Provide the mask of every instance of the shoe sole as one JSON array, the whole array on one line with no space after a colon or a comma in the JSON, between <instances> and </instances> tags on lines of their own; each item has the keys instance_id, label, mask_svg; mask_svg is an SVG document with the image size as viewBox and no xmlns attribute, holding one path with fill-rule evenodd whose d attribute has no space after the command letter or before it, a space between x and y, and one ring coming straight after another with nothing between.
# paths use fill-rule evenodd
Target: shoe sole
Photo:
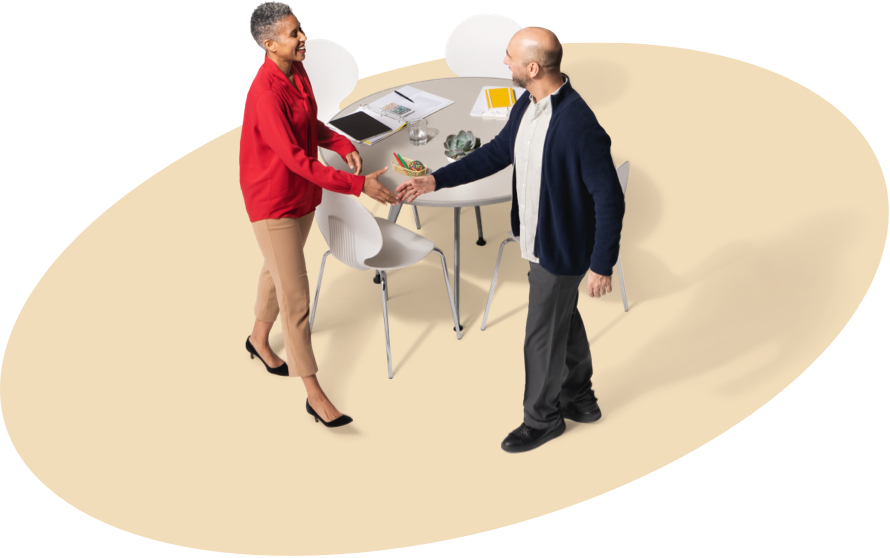
<instances>
[{"instance_id":1,"label":"shoe sole","mask_svg":"<svg viewBox=\"0 0 890 558\"><path fill-rule=\"evenodd\" d=\"M563 422L560 429L559 427L551 433L541 438L532 444L523 446L509 446L505 447L502 442L502 449L508 453L519 453L529 451L539 447L545 443L558 437L564 433L566 429L565 423Z\"/></svg>"},{"instance_id":2,"label":"shoe sole","mask_svg":"<svg viewBox=\"0 0 890 558\"><path fill-rule=\"evenodd\" d=\"M581 423L592 423L598 421L602 416L601 410L594 413L584 414L580 413L576 414L572 413L563 413L563 417L566 419Z\"/></svg>"}]
</instances>

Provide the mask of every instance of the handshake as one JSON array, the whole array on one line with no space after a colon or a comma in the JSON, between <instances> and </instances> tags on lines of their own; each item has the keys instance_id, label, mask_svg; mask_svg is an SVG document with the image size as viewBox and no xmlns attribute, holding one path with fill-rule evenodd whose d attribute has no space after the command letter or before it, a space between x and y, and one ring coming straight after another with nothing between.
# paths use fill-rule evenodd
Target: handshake
<instances>
[{"instance_id":1,"label":"handshake","mask_svg":"<svg viewBox=\"0 0 890 558\"><path fill-rule=\"evenodd\" d=\"M435 191L435 178L431 175L409 179L396 188L397 196L376 179L389 168L385 167L380 170L366 175L362 190L368 196L384 205L388 204L395 205L403 201L410 203L416 199L419 195ZM355 174L360 174L362 167L362 160L357 150L345 155L344 159L351 169L355 169Z\"/></svg>"},{"instance_id":2,"label":"handshake","mask_svg":"<svg viewBox=\"0 0 890 558\"><path fill-rule=\"evenodd\" d=\"M388 167L382 169L365 176L365 181L362 190L365 194L384 205L388 204L393 205L397 204L403 201L409 203L413 201L422 194L428 193L435 190L435 178L431 175L427 175L422 177L409 179L396 188L396 195L377 180L378 176L385 172Z\"/></svg>"}]
</instances>

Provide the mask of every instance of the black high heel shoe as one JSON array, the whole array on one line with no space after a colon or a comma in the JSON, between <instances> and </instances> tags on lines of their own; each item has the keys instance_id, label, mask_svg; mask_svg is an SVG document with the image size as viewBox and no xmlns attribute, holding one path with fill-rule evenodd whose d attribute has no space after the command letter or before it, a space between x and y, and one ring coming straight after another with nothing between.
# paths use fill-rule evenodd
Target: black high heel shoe
<instances>
[{"instance_id":1,"label":"black high heel shoe","mask_svg":"<svg viewBox=\"0 0 890 558\"><path fill-rule=\"evenodd\" d=\"M250 341L249 335L246 341L246 349L250 354L252 360L255 356L259 358L264 365L267 371L270 373L281 376L287 376L289 375L287 363L283 363L281 366L274 368L269 367L255 349Z\"/></svg>"},{"instance_id":2,"label":"black high heel shoe","mask_svg":"<svg viewBox=\"0 0 890 558\"><path fill-rule=\"evenodd\" d=\"M308 413L314 417L316 422L320 422L329 428L342 426L350 423L354 420L347 415L344 414L330 422L324 421L315 411L310 405L307 397L306 404L306 409Z\"/></svg>"}]
</instances>

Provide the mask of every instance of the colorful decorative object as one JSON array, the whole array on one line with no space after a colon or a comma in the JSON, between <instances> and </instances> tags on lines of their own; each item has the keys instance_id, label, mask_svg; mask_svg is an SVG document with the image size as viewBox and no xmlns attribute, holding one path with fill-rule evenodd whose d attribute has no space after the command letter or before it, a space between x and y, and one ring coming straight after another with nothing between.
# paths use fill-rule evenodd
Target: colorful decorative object
<instances>
[{"instance_id":1,"label":"colorful decorative object","mask_svg":"<svg viewBox=\"0 0 890 558\"><path fill-rule=\"evenodd\" d=\"M402 167L400 160L393 160L391 163L392 168L398 173L414 178L417 177L424 176L429 173L429 169L421 162L396 155L398 156L396 157L405 163L406 167Z\"/></svg>"}]
</instances>

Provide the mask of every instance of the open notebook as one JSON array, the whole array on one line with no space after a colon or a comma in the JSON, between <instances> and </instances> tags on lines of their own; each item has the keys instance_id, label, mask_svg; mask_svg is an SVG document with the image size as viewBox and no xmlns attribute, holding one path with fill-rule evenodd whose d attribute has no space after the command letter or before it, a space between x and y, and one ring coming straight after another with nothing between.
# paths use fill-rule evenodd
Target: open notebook
<instances>
[{"instance_id":1,"label":"open notebook","mask_svg":"<svg viewBox=\"0 0 890 558\"><path fill-rule=\"evenodd\" d=\"M470 113L471 116L475 116L489 118L507 118L512 107L518 98L525 90L519 87L487 86L482 88Z\"/></svg>"}]
</instances>

